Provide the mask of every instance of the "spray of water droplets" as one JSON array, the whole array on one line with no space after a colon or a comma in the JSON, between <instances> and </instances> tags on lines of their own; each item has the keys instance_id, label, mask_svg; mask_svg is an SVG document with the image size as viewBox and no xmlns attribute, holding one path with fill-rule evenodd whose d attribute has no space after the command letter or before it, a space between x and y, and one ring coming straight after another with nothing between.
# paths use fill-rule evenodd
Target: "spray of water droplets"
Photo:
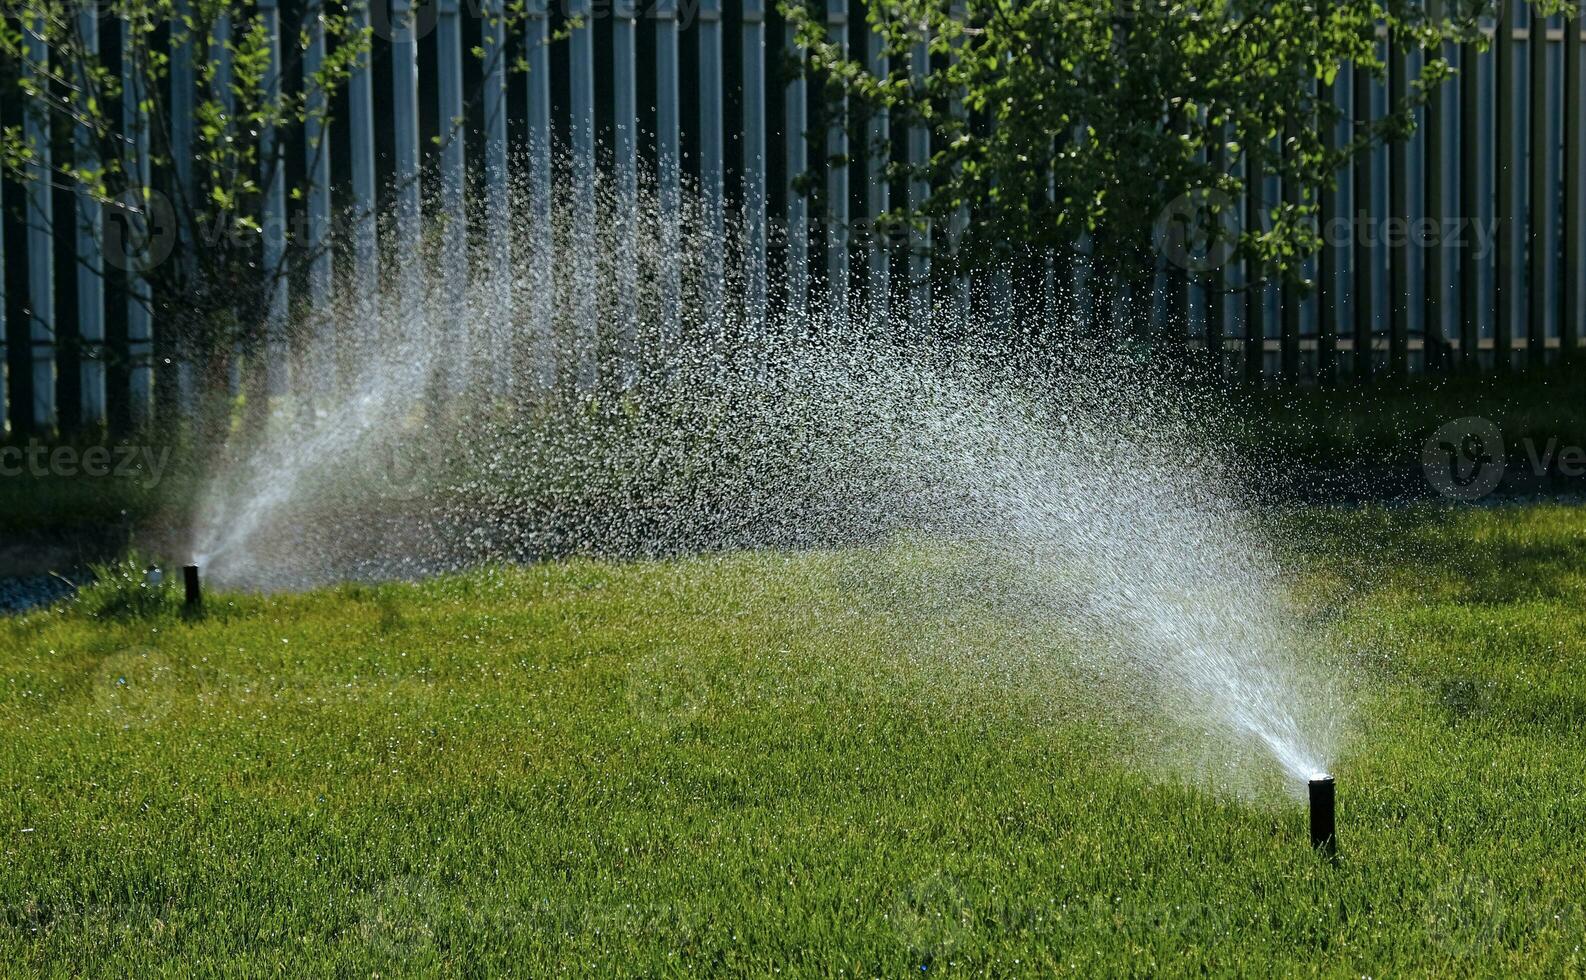
<instances>
[{"instance_id":1,"label":"spray of water droplets","mask_svg":"<svg viewBox=\"0 0 1586 980\"><path fill-rule=\"evenodd\" d=\"M1346 713L1285 604L1285 577L1248 499L1253 477L1207 433L1217 398L1111 353L1117 344L1026 303L1020 326L954 314L951 304L884 315L873 309L751 318L740 248L728 245L727 275L706 283L699 209L686 213L681 237L668 231L650 194L641 194L637 222L623 225L610 195L603 195L592 245L563 207L549 231L526 220L514 228L509 272L489 247L466 256L467 274L442 251L373 294L351 288L299 328L293 388L260 432L220 459L194 522L193 550L213 581L232 587L289 590L343 580L424 576L490 561L528 562L561 555L662 556L719 550L840 548L897 555L898 541L929 560L877 564L855 599L921 620L950 618L963 600L1036 638L964 667L1006 671L1009 658L1062 660L1073 689L1114 700L1118 715L1194 743L1193 763L1239 789L1243 767L1275 767L1297 788L1336 753ZM939 660L954 657L953 631L943 627L909 634Z\"/></svg>"}]
</instances>

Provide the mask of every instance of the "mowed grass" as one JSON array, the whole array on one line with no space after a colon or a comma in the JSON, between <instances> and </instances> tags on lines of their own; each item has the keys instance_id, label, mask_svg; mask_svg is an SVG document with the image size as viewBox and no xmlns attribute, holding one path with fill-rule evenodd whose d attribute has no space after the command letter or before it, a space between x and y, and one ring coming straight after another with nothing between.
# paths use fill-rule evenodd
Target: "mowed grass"
<instances>
[{"instance_id":1,"label":"mowed grass","mask_svg":"<svg viewBox=\"0 0 1586 980\"><path fill-rule=\"evenodd\" d=\"M739 555L637 564L574 562L475 573L416 585L350 586L298 597L213 597L205 617L185 620L169 602L121 607L113 584L71 606L0 622L0 964L6 974L371 976L590 975L1021 975L1581 973L1586 956L1586 511L1547 506L1487 510L1303 511L1284 518L1305 572L1294 581L1296 605L1318 636L1318 653L1359 676L1362 705L1338 767L1342 852L1335 866L1311 853L1300 803L1229 796L1130 761L1128 725L1109 725L1106 705L1074 705L1039 671L1021 674L990 654L996 628L955 630L922 596L866 607L853 554Z\"/></svg>"}]
</instances>

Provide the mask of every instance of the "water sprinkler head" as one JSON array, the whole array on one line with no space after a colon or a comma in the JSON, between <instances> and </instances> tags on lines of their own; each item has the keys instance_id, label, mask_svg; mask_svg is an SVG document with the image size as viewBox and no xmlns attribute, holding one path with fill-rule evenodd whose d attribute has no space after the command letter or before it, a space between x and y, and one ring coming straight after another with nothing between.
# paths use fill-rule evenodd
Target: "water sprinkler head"
<instances>
[{"instance_id":1,"label":"water sprinkler head","mask_svg":"<svg viewBox=\"0 0 1586 980\"><path fill-rule=\"evenodd\" d=\"M202 607L202 595L198 565L190 564L183 567L185 592L185 607L191 611L196 611Z\"/></svg>"},{"instance_id":2,"label":"water sprinkler head","mask_svg":"<svg viewBox=\"0 0 1586 980\"><path fill-rule=\"evenodd\" d=\"M1320 774L1308 780L1308 791L1310 807L1310 836L1313 847L1328 857L1335 856L1337 847L1335 828L1335 784L1332 775Z\"/></svg>"}]
</instances>

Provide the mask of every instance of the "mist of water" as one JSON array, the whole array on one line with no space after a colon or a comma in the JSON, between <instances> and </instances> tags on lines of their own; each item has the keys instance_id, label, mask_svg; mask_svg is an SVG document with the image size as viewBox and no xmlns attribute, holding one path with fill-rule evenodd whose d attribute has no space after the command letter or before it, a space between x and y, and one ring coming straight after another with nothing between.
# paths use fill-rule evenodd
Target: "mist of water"
<instances>
[{"instance_id":1,"label":"mist of water","mask_svg":"<svg viewBox=\"0 0 1586 980\"><path fill-rule=\"evenodd\" d=\"M484 249L471 256L465 288L439 258L395 277L375 296L353 289L300 325L293 387L260 433L219 461L195 522L193 548L214 583L239 588L304 588L341 580L424 576L488 561L531 561L561 554L664 555L731 548L877 547L906 538L950 558L914 567L916 615L931 616L939 598L970 595L1053 641L1009 656L1066 656L1108 682L1094 689L1134 721L1159 719L1238 760L1264 759L1296 786L1328 765L1347 717L1285 600L1285 576L1248 493L1260 481L1211 435L1217 396L1116 355L1116 337L1085 341L1094 325L1069 322L1035 299L1014 319L1002 308L964 320L950 307L794 317L774 309L765 324L749 318L741 261L710 289L702 280L700 224L692 212L676 246L643 194L638 222L627 232L604 197L597 248L584 247L562 210L547 237L526 221L514 229L512 273L501 277ZM673 262L683 271L677 332L660 327L670 301L663 272ZM640 288L631 315L616 285L632 279ZM603 343L591 351L585 316L593 310Z\"/></svg>"}]
</instances>

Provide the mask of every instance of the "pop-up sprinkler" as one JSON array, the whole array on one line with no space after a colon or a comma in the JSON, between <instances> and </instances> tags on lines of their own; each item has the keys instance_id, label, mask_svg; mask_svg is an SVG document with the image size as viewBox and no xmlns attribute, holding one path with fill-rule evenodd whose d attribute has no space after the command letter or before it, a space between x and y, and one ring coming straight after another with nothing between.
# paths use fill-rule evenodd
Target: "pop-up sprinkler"
<instances>
[{"instance_id":1,"label":"pop-up sprinkler","mask_svg":"<svg viewBox=\"0 0 1586 980\"><path fill-rule=\"evenodd\" d=\"M202 594L199 570L199 566L194 564L184 566L185 609L197 613L202 607Z\"/></svg>"},{"instance_id":2,"label":"pop-up sprinkler","mask_svg":"<svg viewBox=\"0 0 1586 980\"><path fill-rule=\"evenodd\" d=\"M1337 845L1335 829L1335 784L1332 775L1319 775L1309 780L1308 789L1310 808L1310 834L1312 846L1325 856L1332 857L1336 855Z\"/></svg>"}]
</instances>

